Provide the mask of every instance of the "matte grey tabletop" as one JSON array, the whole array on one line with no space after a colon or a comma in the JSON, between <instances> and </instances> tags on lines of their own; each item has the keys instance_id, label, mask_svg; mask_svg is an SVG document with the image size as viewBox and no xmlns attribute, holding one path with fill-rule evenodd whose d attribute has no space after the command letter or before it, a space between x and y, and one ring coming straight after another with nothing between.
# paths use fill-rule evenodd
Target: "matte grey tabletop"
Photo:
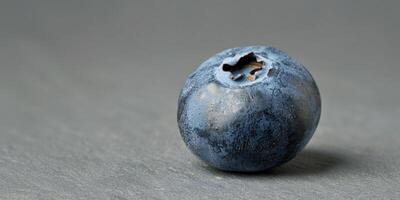
<instances>
[{"instance_id":1,"label":"matte grey tabletop","mask_svg":"<svg viewBox=\"0 0 400 200\"><path fill-rule=\"evenodd\" d=\"M222 199L398 199L400 195L400 148L399 125L400 75L399 56L400 45L399 6L398 1L302 1L179 1L10 1L1 1L0 10L0 199ZM322 95L322 117L318 128L307 148L289 163L268 173L250 174L227 173L211 169L192 155L181 140L176 123L177 98L186 76L207 58L224 49L249 45L272 45L284 51L304 64L314 76Z\"/></svg>"}]
</instances>

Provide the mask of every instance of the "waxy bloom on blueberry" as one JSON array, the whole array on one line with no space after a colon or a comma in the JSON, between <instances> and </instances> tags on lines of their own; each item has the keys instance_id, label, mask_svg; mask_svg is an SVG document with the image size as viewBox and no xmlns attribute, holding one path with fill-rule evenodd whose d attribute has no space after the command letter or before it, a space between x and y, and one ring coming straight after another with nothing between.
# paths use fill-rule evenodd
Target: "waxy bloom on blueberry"
<instances>
[{"instance_id":1,"label":"waxy bloom on blueberry","mask_svg":"<svg viewBox=\"0 0 400 200\"><path fill-rule=\"evenodd\" d=\"M208 164L221 170L251 172L265 170L275 167L288 161L304 148L312 136L316 128L320 117L321 107L320 95L317 86L309 72L300 64L281 51L271 47L259 46L246 47L229 49L215 55L204 62L188 78L179 97L177 118L180 132L185 143L192 152Z\"/></svg>"}]
</instances>

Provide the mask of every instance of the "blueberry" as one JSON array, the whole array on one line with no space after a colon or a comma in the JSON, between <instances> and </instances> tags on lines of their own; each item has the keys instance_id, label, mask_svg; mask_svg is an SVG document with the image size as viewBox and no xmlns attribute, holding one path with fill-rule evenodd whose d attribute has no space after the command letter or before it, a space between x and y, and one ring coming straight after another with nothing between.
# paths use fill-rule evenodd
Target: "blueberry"
<instances>
[{"instance_id":1,"label":"blueberry","mask_svg":"<svg viewBox=\"0 0 400 200\"><path fill-rule=\"evenodd\" d=\"M266 170L280 165L295 157L297 153L303 149L313 135L319 121L321 109L320 95L317 86L309 72L300 64L283 52L272 47L258 46L228 49L215 55L207 60L195 71L189 76L181 92L179 97L177 118L180 132L185 143L191 151L201 159L213 167L223 170L231 171L252 172Z\"/></svg>"}]
</instances>

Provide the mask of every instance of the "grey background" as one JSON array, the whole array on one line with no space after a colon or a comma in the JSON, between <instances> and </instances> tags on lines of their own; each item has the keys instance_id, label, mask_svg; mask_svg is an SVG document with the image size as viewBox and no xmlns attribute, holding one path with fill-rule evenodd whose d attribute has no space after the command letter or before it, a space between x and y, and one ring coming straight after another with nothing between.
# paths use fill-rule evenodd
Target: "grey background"
<instances>
[{"instance_id":1,"label":"grey background","mask_svg":"<svg viewBox=\"0 0 400 200\"><path fill-rule=\"evenodd\" d=\"M2 0L0 4L0 199L398 199L400 195L400 156L399 119L400 81L399 50L400 18L398 1L176 1L9 1ZM319 85L322 97L323 109L319 127L307 148L291 162L268 173L254 174L233 174L213 170L195 158L185 147L180 137L176 123L177 98L186 76L208 57L227 48L257 44L271 45L283 50L306 65Z\"/></svg>"}]
</instances>

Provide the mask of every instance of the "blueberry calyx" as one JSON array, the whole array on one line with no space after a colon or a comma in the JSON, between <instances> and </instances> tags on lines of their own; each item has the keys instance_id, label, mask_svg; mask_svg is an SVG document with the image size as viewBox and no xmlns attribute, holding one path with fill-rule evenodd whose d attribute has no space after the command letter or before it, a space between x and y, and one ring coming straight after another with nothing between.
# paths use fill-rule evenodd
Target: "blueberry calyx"
<instances>
[{"instance_id":1,"label":"blueberry calyx","mask_svg":"<svg viewBox=\"0 0 400 200\"><path fill-rule=\"evenodd\" d=\"M249 53L239 58L239 59L236 63L230 64L232 63L226 63L222 64L222 70L226 72L230 72L231 73L230 78L235 81L240 81L245 76L247 80L252 81L253 81L257 78L256 73L258 71L262 70L264 63L263 61L258 61L256 55L252 52Z\"/></svg>"},{"instance_id":2,"label":"blueberry calyx","mask_svg":"<svg viewBox=\"0 0 400 200\"><path fill-rule=\"evenodd\" d=\"M236 55L232 57L228 57L224 59L222 63L216 70L216 76L219 81L227 85L236 86L245 86L250 85L256 82L260 81L266 77L267 73L266 73L270 67L267 62L267 59L259 55L254 52L247 52L240 55Z\"/></svg>"}]
</instances>

